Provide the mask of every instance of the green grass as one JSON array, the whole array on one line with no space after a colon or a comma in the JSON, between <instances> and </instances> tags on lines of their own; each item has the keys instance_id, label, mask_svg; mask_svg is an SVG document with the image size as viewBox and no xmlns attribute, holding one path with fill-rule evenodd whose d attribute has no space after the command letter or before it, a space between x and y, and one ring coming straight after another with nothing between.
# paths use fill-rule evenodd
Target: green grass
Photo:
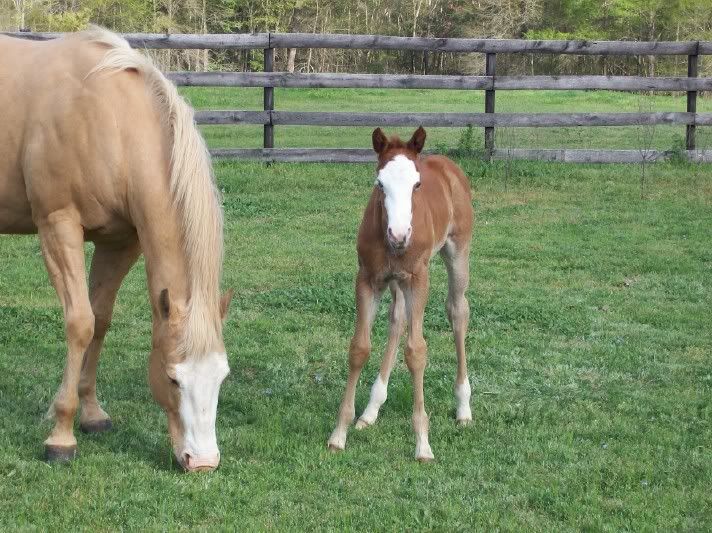
<instances>
[{"instance_id":1,"label":"green grass","mask_svg":"<svg viewBox=\"0 0 712 533\"><path fill-rule=\"evenodd\" d=\"M275 90L275 109L287 111L469 112L484 112L484 91L361 89L279 89ZM496 110L503 113L528 112L681 112L686 110L686 97L661 95L652 96L608 91L497 91ZM576 148L645 149L645 132L635 127L514 128L497 128L497 142L500 148ZM350 127L325 127L279 126L275 128L275 147L369 147L372 128ZM262 110L262 89L184 88L183 92L198 109L233 109ZM262 146L262 126L203 126L203 130L211 147L220 148L238 147L255 148ZM685 126L655 126L650 148L668 150L684 145ZM429 146L455 148L463 128L428 128ZM712 149L712 127L698 127L698 147ZM712 112L712 99L699 97L698 112ZM483 128L475 128L475 143L483 146ZM388 128L402 136L411 135L413 128Z\"/></svg>"},{"instance_id":2,"label":"green grass","mask_svg":"<svg viewBox=\"0 0 712 533\"><path fill-rule=\"evenodd\" d=\"M78 435L80 458L69 466L46 465L40 457L49 425L41 420L60 380L64 360L61 316L42 264L37 238L0 236L0 529L198 529L529 530L676 530L699 531L712 529L712 332L710 314L712 303L712 167L660 164L650 169L646 199L639 198L638 167L530 163L492 164L464 161L473 189L477 220L471 259L471 328L467 338L475 422L470 428L457 428L453 419L454 351L444 309L446 279L443 265L435 259L425 329L430 353L425 385L435 463L422 465L413 460L410 381L402 360L396 365L383 415L372 429L350 432L346 452L335 456L325 450L346 377L346 352L354 320L355 234L372 182L373 168L361 165L217 163L216 175L224 194L226 229L225 285L238 291L224 332L233 373L223 386L218 416L218 437L224 459L214 474L185 475L172 465L164 415L150 397L146 376L151 327L142 264L133 269L122 288L100 367L99 394L116 428L101 436ZM364 409L385 341L387 304L383 303L374 333L374 352L357 392L357 411Z\"/></svg>"}]
</instances>

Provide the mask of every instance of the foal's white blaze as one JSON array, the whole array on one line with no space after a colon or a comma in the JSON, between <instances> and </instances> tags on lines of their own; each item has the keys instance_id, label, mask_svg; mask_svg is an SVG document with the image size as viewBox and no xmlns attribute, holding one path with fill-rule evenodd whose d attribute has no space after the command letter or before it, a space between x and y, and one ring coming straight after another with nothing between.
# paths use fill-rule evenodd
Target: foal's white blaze
<instances>
[{"instance_id":1,"label":"foal's white blaze","mask_svg":"<svg viewBox=\"0 0 712 533\"><path fill-rule=\"evenodd\" d=\"M412 212L412 194L415 185L420 182L420 175L413 161L402 155L397 155L380 170L377 179L383 189L385 197L385 205L388 221L388 229L394 240L407 245L411 234Z\"/></svg>"},{"instance_id":2,"label":"foal's white blaze","mask_svg":"<svg viewBox=\"0 0 712 533\"><path fill-rule=\"evenodd\" d=\"M215 424L219 392L222 381L230 373L226 353L213 352L203 357L190 359L176 366L176 379L180 384L181 397L179 411L184 430L182 448L178 457L188 469L207 467L215 468L219 463L220 456L216 438Z\"/></svg>"}]
</instances>

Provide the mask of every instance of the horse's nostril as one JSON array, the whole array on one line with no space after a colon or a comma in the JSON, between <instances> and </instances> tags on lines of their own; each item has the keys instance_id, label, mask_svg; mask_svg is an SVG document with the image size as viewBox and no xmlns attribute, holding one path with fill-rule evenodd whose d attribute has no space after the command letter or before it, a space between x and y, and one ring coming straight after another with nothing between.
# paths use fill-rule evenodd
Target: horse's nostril
<instances>
[{"instance_id":1,"label":"horse's nostril","mask_svg":"<svg viewBox=\"0 0 712 533\"><path fill-rule=\"evenodd\" d=\"M184 452L181 457L182 466L185 468L188 468L190 461L191 455L186 452Z\"/></svg>"}]
</instances>

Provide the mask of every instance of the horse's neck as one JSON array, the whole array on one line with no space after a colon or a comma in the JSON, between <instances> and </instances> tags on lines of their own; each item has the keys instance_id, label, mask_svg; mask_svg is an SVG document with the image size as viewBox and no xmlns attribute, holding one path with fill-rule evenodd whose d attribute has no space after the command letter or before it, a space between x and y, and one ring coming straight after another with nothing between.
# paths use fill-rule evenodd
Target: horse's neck
<instances>
[{"instance_id":1,"label":"horse's neck","mask_svg":"<svg viewBox=\"0 0 712 533\"><path fill-rule=\"evenodd\" d=\"M190 287L186 261L182 243L180 228L172 209L167 209L159 215L161 209L157 209L137 228L142 249L145 259L148 287L154 315L158 311L159 299L162 290L168 289L170 300L176 302L187 303L189 297Z\"/></svg>"}]
</instances>

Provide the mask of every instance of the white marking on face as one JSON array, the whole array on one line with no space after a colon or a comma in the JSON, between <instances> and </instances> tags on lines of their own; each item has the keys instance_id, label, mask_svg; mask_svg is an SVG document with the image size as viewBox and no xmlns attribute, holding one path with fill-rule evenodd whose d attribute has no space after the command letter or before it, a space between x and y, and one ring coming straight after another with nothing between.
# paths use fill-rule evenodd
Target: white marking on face
<instances>
[{"instance_id":1,"label":"white marking on face","mask_svg":"<svg viewBox=\"0 0 712 533\"><path fill-rule=\"evenodd\" d=\"M189 359L182 363L176 365L176 379L180 386L181 397L179 411L184 430L183 447L182 454L187 454L196 460L207 459L219 459L215 428L218 399L221 383L229 373L229 367L225 353L212 352L203 357Z\"/></svg>"},{"instance_id":2,"label":"white marking on face","mask_svg":"<svg viewBox=\"0 0 712 533\"><path fill-rule=\"evenodd\" d=\"M420 181L420 175L417 170L414 162L403 155L397 155L379 171L377 179L384 193L385 199L385 205L388 221L388 237L393 241L407 245L411 233L412 213L412 196L414 188Z\"/></svg>"}]
</instances>

